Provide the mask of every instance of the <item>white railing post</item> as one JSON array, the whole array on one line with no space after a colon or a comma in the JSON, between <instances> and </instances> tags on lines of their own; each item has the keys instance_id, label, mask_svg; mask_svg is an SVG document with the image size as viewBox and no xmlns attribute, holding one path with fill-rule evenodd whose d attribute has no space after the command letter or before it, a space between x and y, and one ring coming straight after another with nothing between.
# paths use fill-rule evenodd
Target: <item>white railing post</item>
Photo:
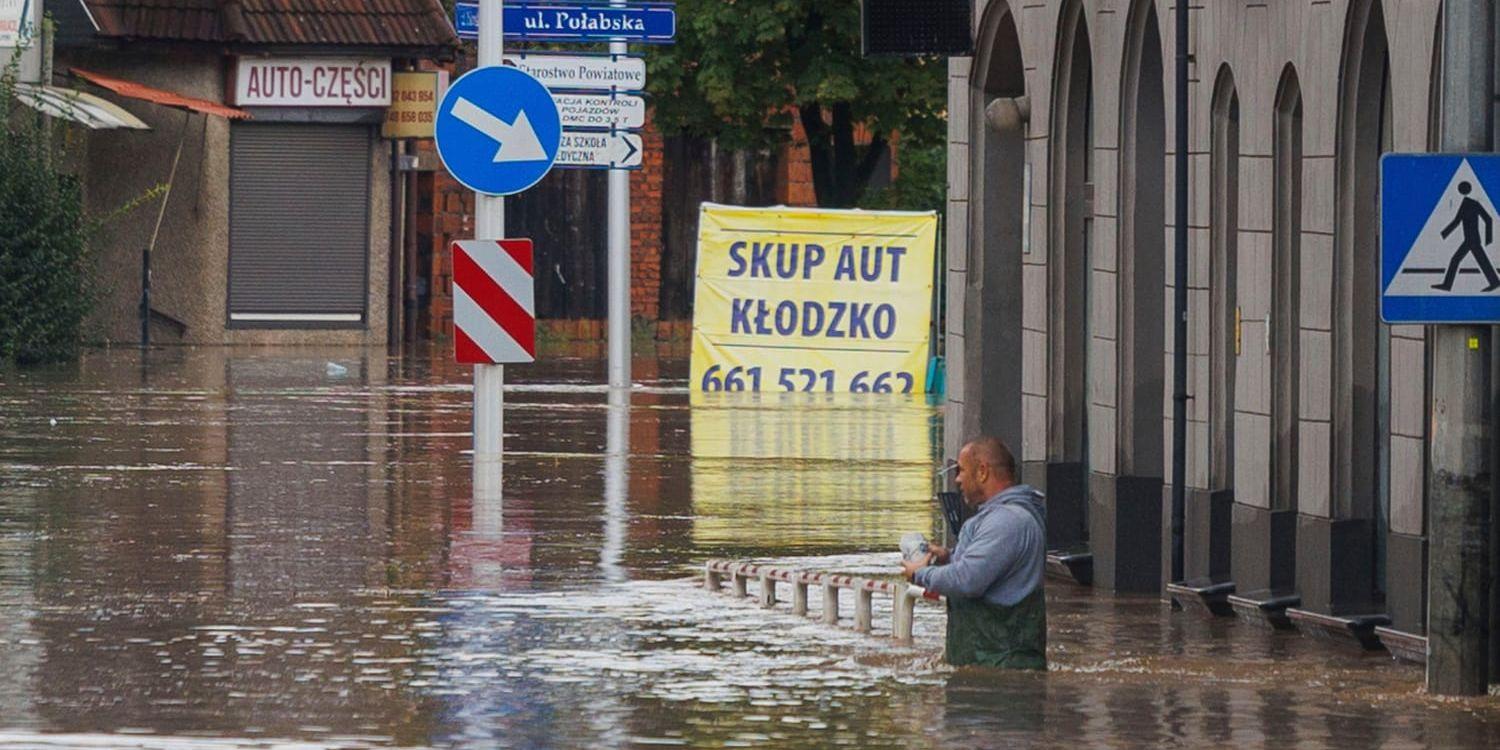
<instances>
[{"instance_id":1,"label":"white railing post","mask_svg":"<svg viewBox=\"0 0 1500 750\"><path fill-rule=\"evenodd\" d=\"M756 597L762 608L774 608L777 602L776 582L784 581L793 587L791 605L793 614L804 616L809 615L809 588L816 585L822 588L822 624L838 627L840 623L840 591L846 588L854 590L855 610L852 616L854 631L867 634L873 632L873 596L876 591L892 597L891 637L900 643L909 644L913 641L915 610L919 599L928 598L938 601L942 599L919 587L902 582L854 578L847 576L782 569L748 563L737 563L721 560L711 560L704 566L704 587L711 591L720 590L727 576L736 597L747 597L749 581L752 576L760 581Z\"/></svg>"},{"instance_id":2,"label":"white railing post","mask_svg":"<svg viewBox=\"0 0 1500 750\"><path fill-rule=\"evenodd\" d=\"M912 642L916 598L908 584L897 584L896 592L893 598L893 636L898 642L907 643Z\"/></svg>"},{"instance_id":3,"label":"white railing post","mask_svg":"<svg viewBox=\"0 0 1500 750\"><path fill-rule=\"evenodd\" d=\"M855 590L856 599L855 612L855 631L862 633L870 633L872 623L872 593L866 585L865 581L857 580Z\"/></svg>"},{"instance_id":4,"label":"white railing post","mask_svg":"<svg viewBox=\"0 0 1500 750\"><path fill-rule=\"evenodd\" d=\"M838 587L826 578L823 584L823 608L822 623L837 626L839 618L839 601L838 597L839 591Z\"/></svg>"}]
</instances>

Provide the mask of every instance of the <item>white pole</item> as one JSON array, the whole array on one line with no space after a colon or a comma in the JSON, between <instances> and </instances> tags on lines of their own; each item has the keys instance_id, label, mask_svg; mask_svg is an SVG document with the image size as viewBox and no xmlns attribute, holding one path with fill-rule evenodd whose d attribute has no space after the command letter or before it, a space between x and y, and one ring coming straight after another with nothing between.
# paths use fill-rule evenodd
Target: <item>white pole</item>
<instances>
[{"instance_id":1,"label":"white pole","mask_svg":"<svg viewBox=\"0 0 1500 750\"><path fill-rule=\"evenodd\" d=\"M627 580L622 562L627 532L627 504L629 484L630 424L631 403L629 390L612 388L609 393L606 432L606 451L604 463L604 500L605 504L604 541L600 554L600 565L606 581L614 583Z\"/></svg>"},{"instance_id":2,"label":"white pole","mask_svg":"<svg viewBox=\"0 0 1500 750\"><path fill-rule=\"evenodd\" d=\"M476 365L474 375L474 439L473 489L475 498L499 498L501 492L503 444L503 387L504 377L502 365ZM500 66L503 61L503 0L479 0L478 67ZM491 240L502 239L505 234L503 198L476 193L476 239Z\"/></svg>"},{"instance_id":3,"label":"white pole","mask_svg":"<svg viewBox=\"0 0 1500 750\"><path fill-rule=\"evenodd\" d=\"M608 307L609 384L612 389L629 388L631 383L630 298L630 202L629 171L621 169L611 169L608 176ZM622 55L627 53L628 45L622 42L612 42L609 49L612 54Z\"/></svg>"}]
</instances>

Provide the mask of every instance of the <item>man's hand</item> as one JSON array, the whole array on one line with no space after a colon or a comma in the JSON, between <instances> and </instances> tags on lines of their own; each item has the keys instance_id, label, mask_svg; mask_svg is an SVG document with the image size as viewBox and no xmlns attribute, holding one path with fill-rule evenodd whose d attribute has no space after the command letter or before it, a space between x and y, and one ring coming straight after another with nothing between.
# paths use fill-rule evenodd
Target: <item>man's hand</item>
<instances>
[{"instance_id":1,"label":"man's hand","mask_svg":"<svg viewBox=\"0 0 1500 750\"><path fill-rule=\"evenodd\" d=\"M947 564L950 560L951 552L946 548L939 545L929 544L929 548L932 558L933 564Z\"/></svg>"},{"instance_id":2,"label":"man's hand","mask_svg":"<svg viewBox=\"0 0 1500 750\"><path fill-rule=\"evenodd\" d=\"M934 557L933 553L930 552L921 558L914 560L902 562L902 567L903 575L908 581L912 580L915 573L922 568L931 564Z\"/></svg>"}]
</instances>

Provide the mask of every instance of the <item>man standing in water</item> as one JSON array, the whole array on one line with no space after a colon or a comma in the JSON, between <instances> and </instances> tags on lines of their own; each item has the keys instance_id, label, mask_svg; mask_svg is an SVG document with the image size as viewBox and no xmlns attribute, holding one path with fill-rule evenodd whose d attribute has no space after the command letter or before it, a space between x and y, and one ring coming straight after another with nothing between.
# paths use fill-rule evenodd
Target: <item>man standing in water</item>
<instances>
[{"instance_id":1,"label":"man standing in water","mask_svg":"<svg viewBox=\"0 0 1500 750\"><path fill-rule=\"evenodd\" d=\"M1046 669L1046 623L1043 578L1045 563L1045 512L1042 494L1030 486L1015 483L1015 457L1000 439L984 435L965 444L959 454L957 482L966 503L977 512L963 525L952 553L934 544L926 556L903 564L903 572L912 582L947 597L948 614L945 658L952 665L978 665L1019 669Z\"/></svg>"}]
</instances>

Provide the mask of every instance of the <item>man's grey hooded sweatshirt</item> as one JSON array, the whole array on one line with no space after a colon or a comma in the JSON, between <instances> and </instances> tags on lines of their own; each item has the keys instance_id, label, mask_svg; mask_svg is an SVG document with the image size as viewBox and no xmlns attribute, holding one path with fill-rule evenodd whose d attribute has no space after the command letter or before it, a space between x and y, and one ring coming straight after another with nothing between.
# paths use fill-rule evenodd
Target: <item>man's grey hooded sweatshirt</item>
<instances>
[{"instance_id":1,"label":"man's grey hooded sweatshirt","mask_svg":"<svg viewBox=\"0 0 1500 750\"><path fill-rule=\"evenodd\" d=\"M1029 485L1015 485L1004 490L981 505L977 513L963 524L958 541L946 565L924 567L915 573L914 583L947 596L984 600L989 603L1007 607L1017 604L1041 584L1045 563L1045 509L1043 495Z\"/></svg>"}]
</instances>

